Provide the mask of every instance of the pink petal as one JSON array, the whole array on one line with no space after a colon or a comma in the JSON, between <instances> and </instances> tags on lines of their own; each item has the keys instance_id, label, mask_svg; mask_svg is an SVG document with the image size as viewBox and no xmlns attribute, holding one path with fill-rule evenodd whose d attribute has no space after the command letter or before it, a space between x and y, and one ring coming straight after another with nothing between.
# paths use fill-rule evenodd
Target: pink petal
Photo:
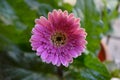
<instances>
[{"instance_id":1,"label":"pink petal","mask_svg":"<svg viewBox=\"0 0 120 80\"><path fill-rule=\"evenodd\" d=\"M52 60L52 64L55 65L56 65L58 61L58 57L55 53L53 56L54 56Z\"/></svg>"},{"instance_id":2,"label":"pink petal","mask_svg":"<svg viewBox=\"0 0 120 80\"><path fill-rule=\"evenodd\" d=\"M42 53L44 50L42 46L40 46L37 50L37 52Z\"/></svg>"},{"instance_id":3,"label":"pink petal","mask_svg":"<svg viewBox=\"0 0 120 80\"><path fill-rule=\"evenodd\" d=\"M48 57L48 53L45 51L43 51L41 55L42 60L43 59L46 59Z\"/></svg>"},{"instance_id":4,"label":"pink petal","mask_svg":"<svg viewBox=\"0 0 120 80\"><path fill-rule=\"evenodd\" d=\"M67 67L68 65L68 63L66 59L64 58L66 57L60 56L59 55L60 60L63 65Z\"/></svg>"}]
</instances>

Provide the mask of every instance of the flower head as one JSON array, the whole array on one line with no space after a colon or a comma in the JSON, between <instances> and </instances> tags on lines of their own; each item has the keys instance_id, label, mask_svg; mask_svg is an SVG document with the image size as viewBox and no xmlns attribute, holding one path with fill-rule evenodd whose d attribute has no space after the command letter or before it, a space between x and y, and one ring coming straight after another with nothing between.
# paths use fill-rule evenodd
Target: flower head
<instances>
[{"instance_id":1,"label":"flower head","mask_svg":"<svg viewBox=\"0 0 120 80\"><path fill-rule=\"evenodd\" d=\"M84 29L80 27L80 19L74 17L73 13L69 14L68 13L67 11L61 12L63 11L59 9L57 12L57 10L53 10L53 11L48 13L48 19L42 16L38 19L35 20L35 26L32 30L32 35L30 40L32 48L32 50L35 50L37 55L41 57L42 61L48 63L52 63L54 65L60 66L61 64L67 67L70 64L68 63L72 63L73 59L81 55L83 51L84 51L86 47L85 46L87 42L85 39L87 34L86 33Z\"/></svg>"}]
</instances>

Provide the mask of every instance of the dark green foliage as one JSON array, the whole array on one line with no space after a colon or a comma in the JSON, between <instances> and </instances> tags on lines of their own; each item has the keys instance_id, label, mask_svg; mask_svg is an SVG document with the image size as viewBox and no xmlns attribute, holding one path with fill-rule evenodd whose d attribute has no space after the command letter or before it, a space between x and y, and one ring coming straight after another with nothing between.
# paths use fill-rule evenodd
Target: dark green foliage
<instances>
[{"instance_id":1,"label":"dark green foliage","mask_svg":"<svg viewBox=\"0 0 120 80\"><path fill-rule=\"evenodd\" d=\"M85 28L88 34L87 39L88 43L87 46L88 52L86 52L81 56L75 59L73 63L67 68L63 67L63 77L67 80L110 80L111 77L106 68L97 58L95 55L95 53L99 48L101 34L104 34L107 30L108 32L109 26L108 28L110 17L109 19L107 13L106 9L100 12L98 12L94 3L93 0L77 0L77 4L74 7L67 3L63 3L63 1L61 0L0 0L0 80L58 80L57 68L55 66L41 62L40 58L35 55L35 52L32 51L31 48L29 41L31 34L31 30L34 26L34 22L35 18L40 18L38 17L43 16L47 17L48 12L53 10L54 9L58 9L67 10L74 13L76 17L80 17L81 19L81 27ZM113 18L117 11L113 11L110 15L112 19ZM104 16L100 15L104 12Z\"/></svg>"},{"instance_id":2,"label":"dark green foliage","mask_svg":"<svg viewBox=\"0 0 120 80\"><path fill-rule=\"evenodd\" d=\"M84 54L80 57L75 60L75 61L69 68L70 71L68 76L66 77L69 77L71 75L73 79L74 80L74 79L77 80L110 80L110 75L104 65L91 53L87 54Z\"/></svg>"}]
</instances>

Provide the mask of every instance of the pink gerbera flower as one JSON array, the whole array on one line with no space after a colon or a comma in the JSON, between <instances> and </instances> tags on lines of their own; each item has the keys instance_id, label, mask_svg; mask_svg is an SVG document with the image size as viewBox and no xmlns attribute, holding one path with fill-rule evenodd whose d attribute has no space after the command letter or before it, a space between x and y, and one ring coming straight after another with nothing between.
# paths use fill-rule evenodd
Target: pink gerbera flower
<instances>
[{"instance_id":1,"label":"pink gerbera flower","mask_svg":"<svg viewBox=\"0 0 120 80\"><path fill-rule=\"evenodd\" d=\"M42 61L48 63L52 63L54 65L60 66L61 64L67 67L70 64L68 63L72 63L74 57L75 58L77 57L85 50L85 46L87 42L85 39L86 37L86 33L84 29L80 27L80 19L74 17L73 13L69 14L68 13L67 11L62 12L62 10L53 10L53 11L48 13L48 19L42 16L41 15L40 19L36 19L35 22L36 23L34 28L32 30L32 34L33 34L30 40L32 48L32 50L36 50L37 52L36 54L41 57Z\"/></svg>"}]
</instances>

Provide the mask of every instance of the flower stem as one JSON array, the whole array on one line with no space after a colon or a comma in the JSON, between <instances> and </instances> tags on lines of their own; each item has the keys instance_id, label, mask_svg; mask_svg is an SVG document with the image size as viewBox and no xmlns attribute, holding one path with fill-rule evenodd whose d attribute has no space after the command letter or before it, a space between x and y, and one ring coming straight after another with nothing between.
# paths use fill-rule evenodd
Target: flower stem
<instances>
[{"instance_id":1,"label":"flower stem","mask_svg":"<svg viewBox=\"0 0 120 80\"><path fill-rule=\"evenodd\" d=\"M58 73L59 80L64 80L63 77L63 73L62 66L58 67L57 68L57 75Z\"/></svg>"}]
</instances>

